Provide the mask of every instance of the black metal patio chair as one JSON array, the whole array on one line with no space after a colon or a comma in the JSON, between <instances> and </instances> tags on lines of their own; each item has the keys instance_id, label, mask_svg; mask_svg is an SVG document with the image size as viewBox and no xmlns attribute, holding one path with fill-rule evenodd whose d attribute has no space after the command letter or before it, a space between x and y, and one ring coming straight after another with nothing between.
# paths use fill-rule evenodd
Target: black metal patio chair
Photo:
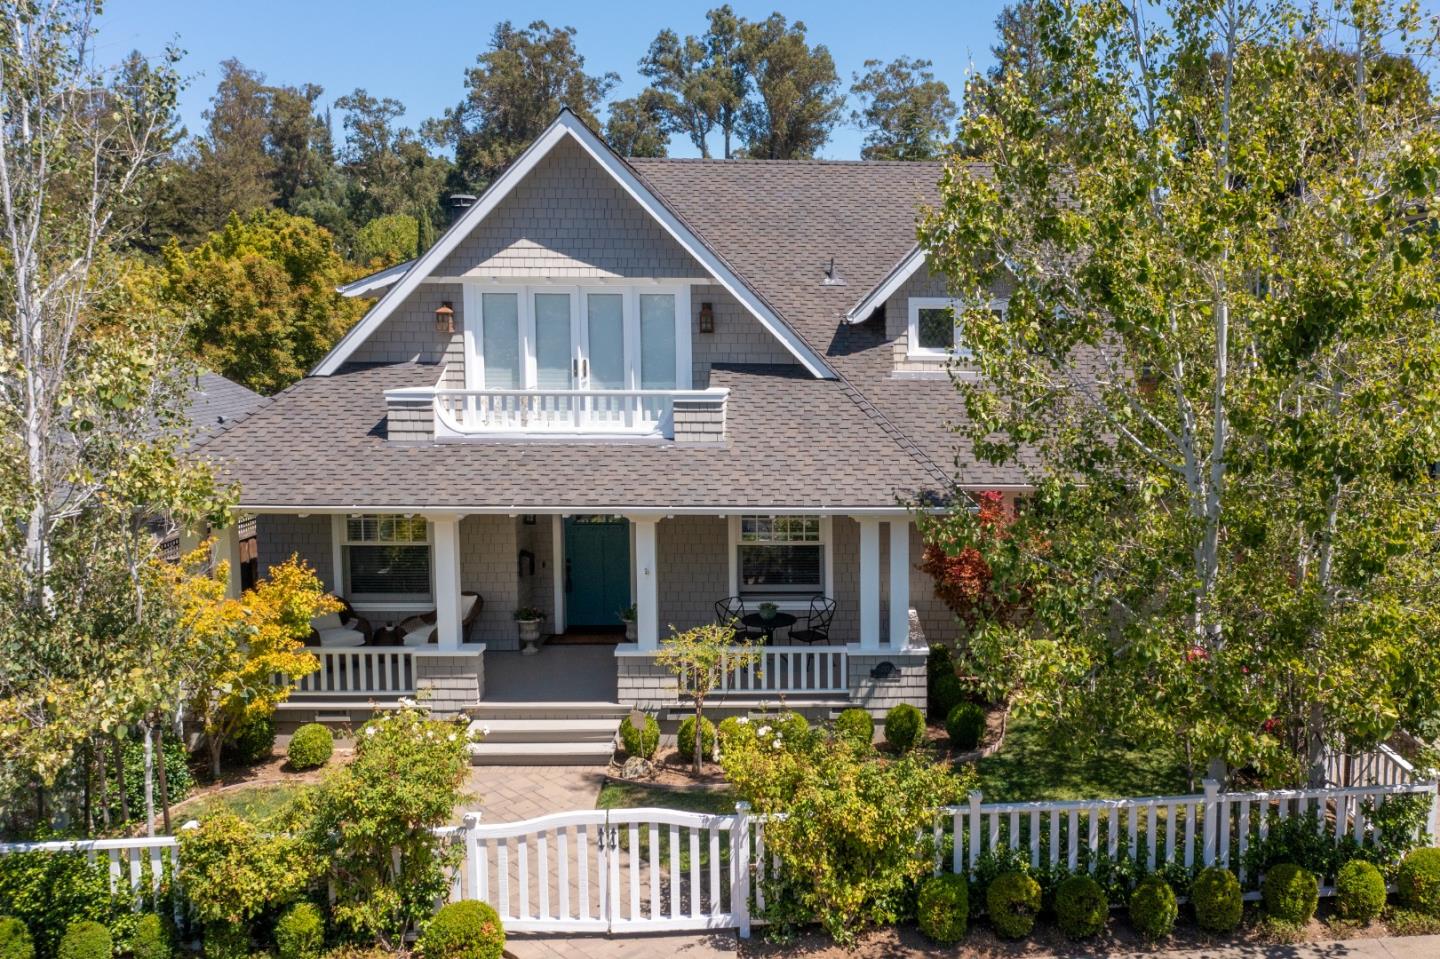
<instances>
[{"instance_id":1,"label":"black metal patio chair","mask_svg":"<svg viewBox=\"0 0 1440 959\"><path fill-rule=\"evenodd\" d=\"M792 628L788 635L789 640L809 644L822 643L829 644L830 639L829 632L836 608L836 601L822 595L812 597L806 623L803 628Z\"/></svg>"}]
</instances>

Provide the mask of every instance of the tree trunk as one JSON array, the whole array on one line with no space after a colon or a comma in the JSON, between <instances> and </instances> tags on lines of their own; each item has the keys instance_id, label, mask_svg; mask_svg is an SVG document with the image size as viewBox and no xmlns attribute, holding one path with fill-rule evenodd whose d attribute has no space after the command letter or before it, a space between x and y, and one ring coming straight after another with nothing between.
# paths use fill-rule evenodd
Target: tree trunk
<instances>
[{"instance_id":1,"label":"tree trunk","mask_svg":"<svg viewBox=\"0 0 1440 959\"><path fill-rule=\"evenodd\" d=\"M127 788L123 759L123 751L119 738L112 738L112 754L116 772L116 776L119 787L119 796L121 819L122 823L128 823L131 817L128 802Z\"/></svg>"},{"instance_id":2,"label":"tree trunk","mask_svg":"<svg viewBox=\"0 0 1440 959\"><path fill-rule=\"evenodd\" d=\"M103 743L96 756L99 781L98 786L100 801L101 820L104 829L107 833L110 828L110 812L108 790L108 767L104 756ZM92 753L96 752L94 739L92 737L91 744Z\"/></svg>"},{"instance_id":3,"label":"tree trunk","mask_svg":"<svg viewBox=\"0 0 1440 959\"><path fill-rule=\"evenodd\" d=\"M696 706L694 740L694 757L693 771L696 777L703 775L703 763L704 759L703 748L703 699L696 698Z\"/></svg>"},{"instance_id":4,"label":"tree trunk","mask_svg":"<svg viewBox=\"0 0 1440 959\"><path fill-rule=\"evenodd\" d=\"M154 755L152 731L149 722L143 722L140 726L143 738L144 772L143 790L145 807L145 824L146 834L149 838L154 836Z\"/></svg>"},{"instance_id":5,"label":"tree trunk","mask_svg":"<svg viewBox=\"0 0 1440 959\"><path fill-rule=\"evenodd\" d=\"M163 731L164 727L163 722L156 725L155 734L156 744L159 757L157 772L163 821L163 829L165 834L172 834L169 801Z\"/></svg>"},{"instance_id":6,"label":"tree trunk","mask_svg":"<svg viewBox=\"0 0 1440 959\"><path fill-rule=\"evenodd\" d=\"M218 735L207 734L206 741L211 763L212 775L215 782L219 782L222 774L221 757L223 742Z\"/></svg>"}]
</instances>

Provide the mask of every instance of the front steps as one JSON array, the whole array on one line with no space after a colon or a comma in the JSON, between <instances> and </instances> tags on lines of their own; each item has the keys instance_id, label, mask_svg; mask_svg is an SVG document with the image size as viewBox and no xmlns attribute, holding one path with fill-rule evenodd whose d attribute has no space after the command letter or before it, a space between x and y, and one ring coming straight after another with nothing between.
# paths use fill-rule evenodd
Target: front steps
<instances>
[{"instance_id":1,"label":"front steps","mask_svg":"<svg viewBox=\"0 0 1440 959\"><path fill-rule=\"evenodd\" d=\"M483 734L482 740L469 746L473 765L605 765L610 761L619 724L629 710L619 704L590 702L514 703L482 702L466 710L472 720L470 728L473 733Z\"/></svg>"}]
</instances>

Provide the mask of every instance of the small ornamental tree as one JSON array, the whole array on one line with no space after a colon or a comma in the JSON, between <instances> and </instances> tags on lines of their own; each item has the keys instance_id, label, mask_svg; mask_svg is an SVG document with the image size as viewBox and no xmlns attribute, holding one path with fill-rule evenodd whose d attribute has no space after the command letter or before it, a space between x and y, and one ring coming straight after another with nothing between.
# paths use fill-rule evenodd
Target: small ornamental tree
<instances>
[{"instance_id":1,"label":"small ornamental tree","mask_svg":"<svg viewBox=\"0 0 1440 959\"><path fill-rule=\"evenodd\" d=\"M737 642L733 625L711 623L680 632L671 629L672 634L661 646L655 661L677 675L680 695L690 697L695 708L693 768L696 775L702 772L704 755L702 741L704 703L709 694L720 685L723 673L752 666L759 661L761 654L759 647L748 643Z\"/></svg>"},{"instance_id":2,"label":"small ornamental tree","mask_svg":"<svg viewBox=\"0 0 1440 959\"><path fill-rule=\"evenodd\" d=\"M222 746L247 722L271 716L277 705L289 697L292 685L274 682L276 674L295 680L319 669L318 660L302 648L313 617L340 609L311 568L296 557L270 569L269 576L237 600L226 596L227 563L221 562L208 571L208 550L203 546L174 566L164 568L178 613L176 623L177 641L186 645L185 654L176 658L185 667L191 712L203 728L214 774L220 775Z\"/></svg>"},{"instance_id":3,"label":"small ornamental tree","mask_svg":"<svg viewBox=\"0 0 1440 959\"><path fill-rule=\"evenodd\" d=\"M469 738L463 721L432 721L424 710L411 704L368 721L357 733L354 760L329 777L301 814L321 872L337 894L330 914L339 933L359 939L378 940L392 949L433 914L435 903L448 895L447 870L455 865L464 848L435 835L434 829L449 822L456 806L465 798L461 790L469 765Z\"/></svg>"},{"instance_id":4,"label":"small ornamental tree","mask_svg":"<svg viewBox=\"0 0 1440 959\"><path fill-rule=\"evenodd\" d=\"M1021 597L997 590L993 572L986 558L990 547L1007 539L1015 515L1005 504L1002 492L992 490L971 494L978 508L966 513L964 523L935 522L922 515L921 525L926 541L919 567L933 579L935 595L971 629L982 620L1014 621L1021 614Z\"/></svg>"}]
</instances>

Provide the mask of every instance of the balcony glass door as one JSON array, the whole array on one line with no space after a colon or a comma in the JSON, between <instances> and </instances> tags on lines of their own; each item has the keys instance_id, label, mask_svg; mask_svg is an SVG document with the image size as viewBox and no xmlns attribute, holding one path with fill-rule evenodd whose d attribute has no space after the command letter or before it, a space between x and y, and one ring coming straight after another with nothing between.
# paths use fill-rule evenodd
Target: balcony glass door
<instances>
[{"instance_id":1,"label":"balcony glass door","mask_svg":"<svg viewBox=\"0 0 1440 959\"><path fill-rule=\"evenodd\" d=\"M626 385L625 356L624 293L587 293L581 340L588 368L588 389L599 390L625 389Z\"/></svg>"},{"instance_id":2,"label":"balcony glass door","mask_svg":"<svg viewBox=\"0 0 1440 959\"><path fill-rule=\"evenodd\" d=\"M536 364L535 386L541 390L568 390L574 388L575 357L571 302L571 295L566 293L536 292L534 296L534 352Z\"/></svg>"}]
</instances>

